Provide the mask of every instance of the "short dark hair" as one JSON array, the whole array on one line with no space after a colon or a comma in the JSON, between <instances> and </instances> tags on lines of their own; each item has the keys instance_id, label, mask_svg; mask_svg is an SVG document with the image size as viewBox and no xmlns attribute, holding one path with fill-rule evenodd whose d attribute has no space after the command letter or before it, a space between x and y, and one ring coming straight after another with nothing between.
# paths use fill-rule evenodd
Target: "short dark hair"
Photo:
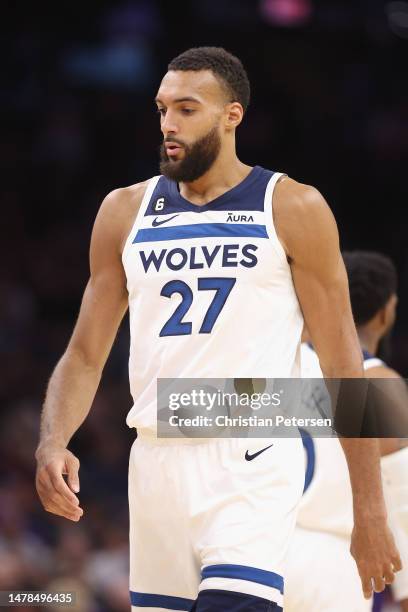
<instances>
[{"instance_id":1,"label":"short dark hair","mask_svg":"<svg viewBox=\"0 0 408 612\"><path fill-rule=\"evenodd\" d=\"M348 276L351 304L354 318L356 325L362 325L370 321L387 302L391 296L397 292L397 272L394 264L390 258L377 252L367 251L342 252Z\"/></svg>"},{"instance_id":2,"label":"short dark hair","mask_svg":"<svg viewBox=\"0 0 408 612\"><path fill-rule=\"evenodd\" d=\"M179 55L170 62L167 70L192 71L210 70L218 80L220 80L227 92L230 102L240 102L245 112L249 104L250 98L250 86L247 74L241 62L237 57L220 47L199 47L189 49Z\"/></svg>"}]
</instances>

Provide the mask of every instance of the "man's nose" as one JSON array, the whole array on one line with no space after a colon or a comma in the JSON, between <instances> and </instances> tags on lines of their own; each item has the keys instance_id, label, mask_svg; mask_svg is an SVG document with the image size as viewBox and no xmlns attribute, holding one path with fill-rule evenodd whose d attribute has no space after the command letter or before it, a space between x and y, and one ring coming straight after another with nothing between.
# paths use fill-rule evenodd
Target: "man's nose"
<instances>
[{"instance_id":1,"label":"man's nose","mask_svg":"<svg viewBox=\"0 0 408 612\"><path fill-rule=\"evenodd\" d=\"M163 118L162 117L161 128L162 132L165 137L169 135L176 135L178 132L178 128L177 124L175 120L174 114L167 110L167 111Z\"/></svg>"}]
</instances>

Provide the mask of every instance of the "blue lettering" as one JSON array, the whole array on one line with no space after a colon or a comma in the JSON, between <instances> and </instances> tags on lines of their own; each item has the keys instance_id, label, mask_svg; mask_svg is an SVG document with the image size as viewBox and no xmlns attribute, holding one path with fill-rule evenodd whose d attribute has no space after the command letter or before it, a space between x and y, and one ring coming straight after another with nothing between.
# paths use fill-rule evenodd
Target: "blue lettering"
<instances>
[{"instance_id":1,"label":"blue lettering","mask_svg":"<svg viewBox=\"0 0 408 612\"><path fill-rule=\"evenodd\" d=\"M235 244L236 245L226 245L224 246L222 262L222 266L225 267L236 267L238 266L238 262L236 260L237 255L236 250L240 249L239 248L239 245ZM231 261L231 258L235 259ZM231 252L234 251L236 252Z\"/></svg>"},{"instance_id":2,"label":"blue lettering","mask_svg":"<svg viewBox=\"0 0 408 612\"><path fill-rule=\"evenodd\" d=\"M210 268L215 260L222 247L222 267L236 267L239 265L249 268L253 267L259 262L254 252L259 248L253 244L247 244L242 247L242 259L237 259L240 248L239 244L228 245L217 245L210 250L207 246L192 247L187 251L181 248L175 248L171 250L163 249L158 252L151 251L147 254L143 251L139 251L142 264L145 272L149 270L151 266L159 273L164 260L169 269L173 271L178 271L189 265L190 269L201 269L206 267ZM200 250L204 258L205 262L199 261L200 257Z\"/></svg>"},{"instance_id":3,"label":"blue lettering","mask_svg":"<svg viewBox=\"0 0 408 612\"><path fill-rule=\"evenodd\" d=\"M209 252L207 247L203 245L202 249L208 268L210 268L215 258L221 247L221 245L216 245L211 254Z\"/></svg>"},{"instance_id":4,"label":"blue lettering","mask_svg":"<svg viewBox=\"0 0 408 612\"><path fill-rule=\"evenodd\" d=\"M166 257L166 263L169 268L170 269L174 271L180 270L182 268L186 265L188 258L187 252L183 249L179 248L175 248L168 252L167 256ZM176 264L171 261L173 256L178 254L182 256L180 263Z\"/></svg>"},{"instance_id":5,"label":"blue lettering","mask_svg":"<svg viewBox=\"0 0 408 612\"><path fill-rule=\"evenodd\" d=\"M243 266L249 268L254 267L257 263L258 261L256 256L252 253L249 252L251 251L255 251L259 248L255 245L251 244L246 244L248 245L244 245L242 249L242 253L244 257L249 258L249 261L244 259L242 259L238 262Z\"/></svg>"},{"instance_id":6,"label":"blue lettering","mask_svg":"<svg viewBox=\"0 0 408 612\"><path fill-rule=\"evenodd\" d=\"M159 271L165 254L167 249L161 249L160 253L158 257L155 252L151 251L147 257L143 251L139 251L139 252L145 272L147 272L152 262L157 271Z\"/></svg>"},{"instance_id":7,"label":"blue lettering","mask_svg":"<svg viewBox=\"0 0 408 612\"><path fill-rule=\"evenodd\" d=\"M196 247L192 247L191 249L190 264L190 269L197 269L204 268L204 264L199 262L197 264L195 261Z\"/></svg>"}]
</instances>

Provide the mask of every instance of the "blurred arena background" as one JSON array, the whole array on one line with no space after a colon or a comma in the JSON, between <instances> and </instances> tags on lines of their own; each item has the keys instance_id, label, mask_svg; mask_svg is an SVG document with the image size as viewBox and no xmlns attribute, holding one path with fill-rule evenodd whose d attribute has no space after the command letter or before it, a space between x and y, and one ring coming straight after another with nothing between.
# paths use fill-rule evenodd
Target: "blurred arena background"
<instances>
[{"instance_id":1,"label":"blurred arena background","mask_svg":"<svg viewBox=\"0 0 408 612\"><path fill-rule=\"evenodd\" d=\"M126 487L128 453L134 434L125 427L125 415L130 406L127 373L128 342L127 321L123 325L91 413L71 447L81 460L81 501L86 513L79 525L48 515L41 508L34 491L34 456L41 404L47 380L69 337L88 275L88 246L92 224L100 202L110 190L143 180L158 173L159 121L152 101L169 59L190 46L221 45L239 56L248 70L252 86L252 103L238 135L238 151L243 161L285 171L293 178L319 187L336 214L343 249L374 249L390 255L400 274L400 301L390 364L408 377L408 215L407 196L408 128L408 2L371 0L265 0L115 1L100 0L96 3L4 2L3 14L1 113L4 119L0 149L3 178L0 184L2 206L0 336L0 590L56 588L61 585L81 593L79 609L88 612L119 612L129 609L127 579L128 532Z\"/></svg>"}]
</instances>

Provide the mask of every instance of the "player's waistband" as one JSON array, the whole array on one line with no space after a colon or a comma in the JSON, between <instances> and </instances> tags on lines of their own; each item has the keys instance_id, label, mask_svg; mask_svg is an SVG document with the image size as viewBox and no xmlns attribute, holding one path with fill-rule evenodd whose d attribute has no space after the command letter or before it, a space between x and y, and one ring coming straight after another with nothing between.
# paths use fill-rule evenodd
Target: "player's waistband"
<instances>
[{"instance_id":1,"label":"player's waistband","mask_svg":"<svg viewBox=\"0 0 408 612\"><path fill-rule=\"evenodd\" d=\"M254 440L254 438L224 437L220 437L192 438L188 437L162 438L158 438L155 431L151 429L140 428L136 428L137 434L137 439L152 445L170 446L175 445L202 445L225 444L234 440L239 440L246 441L247 445L249 440ZM263 438L257 437L260 443L264 440L268 441L271 440L275 441L275 438L267 437Z\"/></svg>"},{"instance_id":2,"label":"player's waistband","mask_svg":"<svg viewBox=\"0 0 408 612\"><path fill-rule=\"evenodd\" d=\"M182 436L183 437L165 438L158 438L156 432L150 429L142 428L136 428L137 434L137 438L142 441L150 444L167 446L176 445L194 445L219 443L226 440L231 439L231 438L194 438Z\"/></svg>"}]
</instances>

